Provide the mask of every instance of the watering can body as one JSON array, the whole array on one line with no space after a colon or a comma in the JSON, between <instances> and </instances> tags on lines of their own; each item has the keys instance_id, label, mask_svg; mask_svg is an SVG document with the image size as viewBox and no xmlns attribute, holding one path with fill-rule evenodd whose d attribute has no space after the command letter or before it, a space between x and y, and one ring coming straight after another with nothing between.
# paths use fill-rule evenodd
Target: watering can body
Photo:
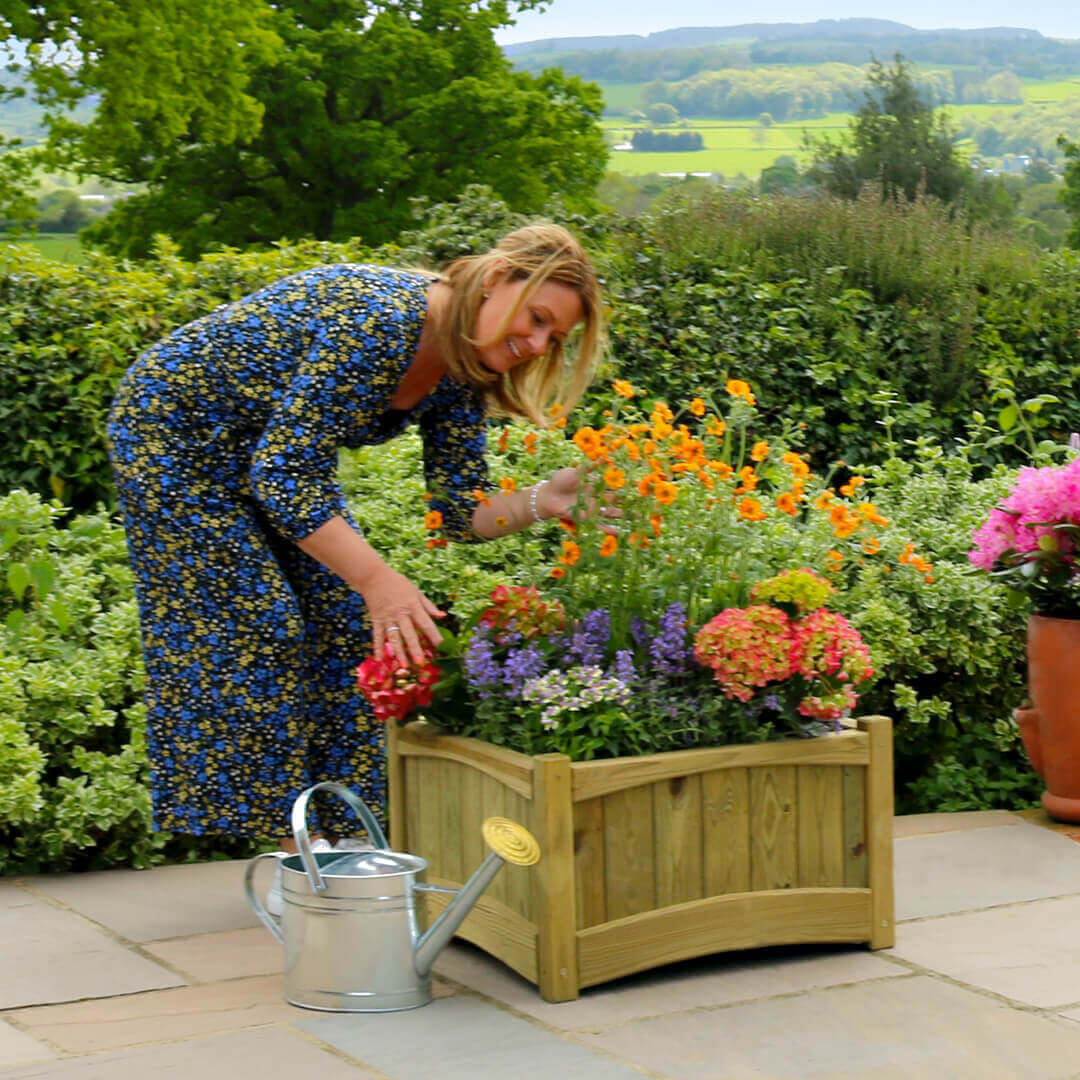
<instances>
[{"instance_id":1,"label":"watering can body","mask_svg":"<svg viewBox=\"0 0 1080 1080\"><path fill-rule=\"evenodd\" d=\"M245 876L245 892L258 917L285 948L285 999L294 1005L327 1011L376 1012L415 1008L431 1002L431 968L435 959L507 858L530 865L514 852L492 851L428 932L421 934L417 906L423 891L454 892L423 883L427 861L417 856L388 850L383 832L364 803L343 785L322 782L302 793L293 808L293 829L299 853L292 855L263 854L250 861ZM316 790L328 790L344 798L360 816L374 844L373 850L349 852L312 852L305 824L308 800ZM280 920L269 914L254 890L253 879L259 860L276 859L281 866L283 908ZM526 857L534 863L539 856L531 837L521 829L532 845Z\"/></svg>"}]
</instances>

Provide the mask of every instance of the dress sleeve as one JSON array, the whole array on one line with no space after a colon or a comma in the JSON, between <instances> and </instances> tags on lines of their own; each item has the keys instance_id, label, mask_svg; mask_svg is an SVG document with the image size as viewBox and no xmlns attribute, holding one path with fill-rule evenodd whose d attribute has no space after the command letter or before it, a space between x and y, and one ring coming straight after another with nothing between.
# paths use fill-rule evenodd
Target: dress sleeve
<instances>
[{"instance_id":1,"label":"dress sleeve","mask_svg":"<svg viewBox=\"0 0 1080 1080\"><path fill-rule=\"evenodd\" d=\"M482 396L461 386L449 395L438 394L419 422L423 443L425 476L428 490L433 496L428 509L439 511L443 516L442 536L458 542L475 543L486 539L473 532L471 521L477 503L473 493L488 487L488 473L485 456L486 444L486 418Z\"/></svg>"},{"instance_id":2,"label":"dress sleeve","mask_svg":"<svg viewBox=\"0 0 1080 1080\"><path fill-rule=\"evenodd\" d=\"M376 320L380 324L402 323L398 325L353 324L344 331L330 324L320 330L271 413L253 453L249 473L254 496L273 527L288 540L301 540L338 515L353 523L337 476L338 450L366 426L377 426L404 360L402 356L411 338L403 311L391 310L379 313Z\"/></svg>"}]
</instances>

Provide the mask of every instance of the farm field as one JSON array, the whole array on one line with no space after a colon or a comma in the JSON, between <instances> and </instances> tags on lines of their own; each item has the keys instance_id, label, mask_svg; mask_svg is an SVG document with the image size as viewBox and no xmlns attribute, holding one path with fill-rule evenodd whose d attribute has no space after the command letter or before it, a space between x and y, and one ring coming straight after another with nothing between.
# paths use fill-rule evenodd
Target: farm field
<instances>
[{"instance_id":1,"label":"farm field","mask_svg":"<svg viewBox=\"0 0 1080 1080\"><path fill-rule=\"evenodd\" d=\"M77 265L85 261L78 237L73 234L40 234L36 236L11 242L12 245L27 245L35 247L45 257L56 262ZM2 263L6 243L0 241L0 263Z\"/></svg>"},{"instance_id":2,"label":"farm field","mask_svg":"<svg viewBox=\"0 0 1080 1080\"><path fill-rule=\"evenodd\" d=\"M608 164L609 171L626 175L641 175L650 173L711 172L733 178L741 174L753 180L779 156L791 155L802 165L810 158L803 148L804 134L838 136L847 130L851 113L833 113L818 118L778 123L763 129L752 118L700 117L688 118L687 127L702 134L705 146L702 150L665 153L621 151L612 151ZM1026 106L1043 104L1057 109L1075 99L1078 116L1080 112L1080 79L1079 75L1056 81L1022 80ZM600 83L608 108L629 109L639 107L645 83ZM1013 112L1021 106L1007 104L953 105L946 106L950 117L955 124L964 116L983 122ZM600 122L612 143L629 142L635 129L625 118L608 114ZM963 140L959 147L967 153L978 153L972 140Z\"/></svg>"}]
</instances>

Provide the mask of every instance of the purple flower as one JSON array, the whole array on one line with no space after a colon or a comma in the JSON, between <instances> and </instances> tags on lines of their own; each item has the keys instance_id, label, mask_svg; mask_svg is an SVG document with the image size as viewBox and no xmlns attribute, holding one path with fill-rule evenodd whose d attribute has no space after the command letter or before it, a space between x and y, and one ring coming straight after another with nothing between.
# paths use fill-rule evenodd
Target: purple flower
<instances>
[{"instance_id":1,"label":"purple flower","mask_svg":"<svg viewBox=\"0 0 1080 1080\"><path fill-rule=\"evenodd\" d=\"M607 645L610 639L611 627L610 613L605 609L598 609L588 613L578 622L570 636L566 652L572 666L598 666L602 663Z\"/></svg>"},{"instance_id":2,"label":"purple flower","mask_svg":"<svg viewBox=\"0 0 1080 1080\"><path fill-rule=\"evenodd\" d=\"M613 667L613 674L623 683L629 686L635 681L636 677L632 652L628 650L618 650Z\"/></svg>"},{"instance_id":3,"label":"purple flower","mask_svg":"<svg viewBox=\"0 0 1080 1080\"><path fill-rule=\"evenodd\" d=\"M770 694L764 697L763 704L764 708L773 711L780 711L780 701L776 694Z\"/></svg>"},{"instance_id":4,"label":"purple flower","mask_svg":"<svg viewBox=\"0 0 1080 1080\"><path fill-rule=\"evenodd\" d=\"M522 649L510 650L503 665L502 678L510 697L520 697L525 683L540 676L544 672L545 662L543 654L535 644L531 644Z\"/></svg>"},{"instance_id":5,"label":"purple flower","mask_svg":"<svg viewBox=\"0 0 1080 1080\"><path fill-rule=\"evenodd\" d=\"M661 618L659 631L649 646L650 656L653 662L654 670L663 675L676 676L684 674L688 669L691 653L687 642L686 609L681 603L672 603Z\"/></svg>"},{"instance_id":6,"label":"purple flower","mask_svg":"<svg viewBox=\"0 0 1080 1080\"><path fill-rule=\"evenodd\" d=\"M641 616L633 615L630 621L630 629L631 635L636 646L641 649L647 649L650 643L651 639L646 626Z\"/></svg>"},{"instance_id":7,"label":"purple flower","mask_svg":"<svg viewBox=\"0 0 1080 1080\"><path fill-rule=\"evenodd\" d=\"M478 691L481 698L491 697L490 690L498 687L502 680L499 664L494 654L494 647L483 630L478 630L466 650L464 663L469 685Z\"/></svg>"}]
</instances>

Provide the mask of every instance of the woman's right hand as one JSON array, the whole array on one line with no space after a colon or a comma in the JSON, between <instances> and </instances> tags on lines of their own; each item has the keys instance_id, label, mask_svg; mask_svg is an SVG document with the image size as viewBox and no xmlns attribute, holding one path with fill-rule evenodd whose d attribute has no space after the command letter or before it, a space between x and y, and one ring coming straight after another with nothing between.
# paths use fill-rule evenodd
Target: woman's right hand
<instances>
[{"instance_id":1,"label":"woman's right hand","mask_svg":"<svg viewBox=\"0 0 1080 1080\"><path fill-rule=\"evenodd\" d=\"M425 641L437 646L443 637L433 619L444 617L445 613L431 601L405 576L382 564L371 578L362 585L359 590L367 606L372 626L375 657L382 656L384 643L388 643L394 653L402 663L407 664L410 659L417 664L423 664L425 657Z\"/></svg>"}]
</instances>

